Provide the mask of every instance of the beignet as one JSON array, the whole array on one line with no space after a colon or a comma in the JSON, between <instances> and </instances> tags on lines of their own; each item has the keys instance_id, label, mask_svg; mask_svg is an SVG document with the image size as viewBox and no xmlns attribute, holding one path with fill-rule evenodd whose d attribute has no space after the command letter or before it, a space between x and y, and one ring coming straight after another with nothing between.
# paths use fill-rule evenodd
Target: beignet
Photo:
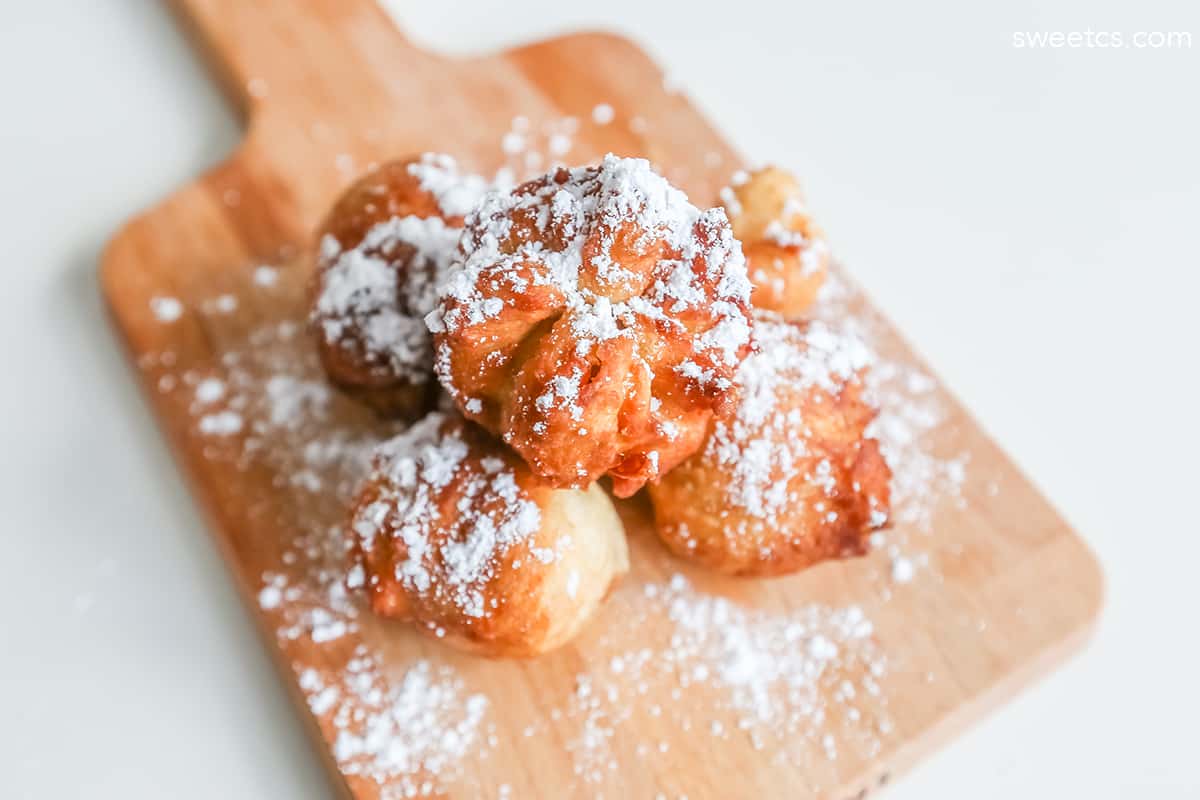
<instances>
[{"instance_id":1,"label":"beignet","mask_svg":"<svg viewBox=\"0 0 1200 800\"><path fill-rule=\"evenodd\" d=\"M319 231L311 309L311 319L322 364L333 383L385 416L415 418L427 408L435 385L431 339L422 319L434 306L436 286L455 254L465 214L487 187L482 178L460 173L453 159L445 155L426 154L416 158L390 162L365 175L339 198Z\"/></svg>"},{"instance_id":2,"label":"beignet","mask_svg":"<svg viewBox=\"0 0 1200 800\"><path fill-rule=\"evenodd\" d=\"M742 243L752 287L751 303L756 308L777 312L790 319L798 318L812 305L828 274L829 250L822 232L807 213L800 184L789 172L775 167L765 168L736 176L732 186L722 192L722 201L731 221L734 234Z\"/></svg>"},{"instance_id":3,"label":"beignet","mask_svg":"<svg viewBox=\"0 0 1200 800\"><path fill-rule=\"evenodd\" d=\"M737 376L743 390L734 412L714 420L701 450L649 488L658 535L675 554L721 572L742 575L782 575L824 560L865 554L869 534L888 520L890 471L875 440L864 433L877 411L863 399L862 375L870 356L855 339L838 335L821 323L787 323L777 317L759 314L755 324L756 351L744 361Z\"/></svg>"},{"instance_id":4,"label":"beignet","mask_svg":"<svg viewBox=\"0 0 1200 800\"><path fill-rule=\"evenodd\" d=\"M599 166L559 169L507 192L490 193L467 221L460 260L449 274L428 324L435 336L437 376L464 414L503 438L544 479L558 487L584 487L607 473L617 497L628 496L687 457L699 446L712 411L734 401L733 375L749 347L748 283L741 249L721 209L701 212L644 161L608 155Z\"/></svg>"},{"instance_id":5,"label":"beignet","mask_svg":"<svg viewBox=\"0 0 1200 800\"><path fill-rule=\"evenodd\" d=\"M556 490L539 483L520 459L505 446L456 414L433 413L376 450L373 472L360 491L352 511L350 529L361 569L352 570L351 587L364 586L376 614L409 621L458 647L489 656L529 657L562 645L582 628L629 566L624 529L609 497L595 484L585 490Z\"/></svg>"}]
</instances>

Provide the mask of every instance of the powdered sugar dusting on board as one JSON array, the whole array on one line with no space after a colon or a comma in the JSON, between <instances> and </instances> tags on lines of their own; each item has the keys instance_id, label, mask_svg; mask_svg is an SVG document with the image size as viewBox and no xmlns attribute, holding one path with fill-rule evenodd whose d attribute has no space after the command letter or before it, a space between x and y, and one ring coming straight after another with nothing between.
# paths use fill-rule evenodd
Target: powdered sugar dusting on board
<instances>
[{"instance_id":1,"label":"powdered sugar dusting on board","mask_svg":"<svg viewBox=\"0 0 1200 800\"><path fill-rule=\"evenodd\" d=\"M880 412L866 432L880 441L881 450L892 471L891 512L894 528L873 535L873 548L884 552L889 564L902 563L901 567L885 566L884 570L898 585L909 584L920 570L929 565L928 549L932 546L933 522L938 508L963 505L962 487L966 479L969 453L948 451L937 442L947 423L947 411L939 395L936 380L908 358L880 350L887 323L864 303L860 291L838 270L831 270L813 311L814 316L846 328L875 351L874 363L866 375L868 396Z\"/></svg>"},{"instance_id":2,"label":"powdered sugar dusting on board","mask_svg":"<svg viewBox=\"0 0 1200 800\"><path fill-rule=\"evenodd\" d=\"M766 758L808 764L814 747L828 763L836 761L840 749L862 759L874 756L893 727L881 685L888 661L873 638L873 625L861 608L808 605L784 613L744 608L728 599L699 592L679 574L664 583L649 583L624 591L614 601L625 624L605 635L603 653L596 655L594 669L576 675L574 692L563 705L552 708L548 717L558 729L569 723L577 732L567 743L577 780L596 792L611 787L619 790L621 771L649 765L670 752L671 742L685 736L689 749L715 748L730 740L747 741ZM633 763L619 761L614 741L636 740ZM662 639L649 633L662 618L669 621ZM541 733L545 723L533 723L526 735ZM659 730L659 736L640 735L641 730ZM696 737L712 743L695 745Z\"/></svg>"},{"instance_id":3,"label":"powdered sugar dusting on board","mask_svg":"<svg viewBox=\"0 0 1200 800\"><path fill-rule=\"evenodd\" d=\"M177 298L168 296L155 296L150 301L150 309L157 320L164 323L170 323L176 321L182 316L184 308L182 304Z\"/></svg>"},{"instance_id":4,"label":"powdered sugar dusting on board","mask_svg":"<svg viewBox=\"0 0 1200 800\"><path fill-rule=\"evenodd\" d=\"M580 126L579 118L572 116L545 119L535 123L528 117L518 114L511 121L509 130L500 138L499 147L505 157L505 163L496 174L495 183L499 185L506 181L510 184L533 177L549 169L583 161L576 152L576 139Z\"/></svg>"},{"instance_id":5,"label":"powdered sugar dusting on board","mask_svg":"<svg viewBox=\"0 0 1200 800\"><path fill-rule=\"evenodd\" d=\"M465 757L476 753L481 745L481 724L489 705L485 695L468 693L454 671L420 659L392 676L364 646L357 646L343 673L330 680L313 668L304 669L297 678L313 714L334 732L333 753L340 770L346 775L366 777L384 788L381 800L428 796L461 772Z\"/></svg>"},{"instance_id":6,"label":"powdered sugar dusting on board","mask_svg":"<svg viewBox=\"0 0 1200 800\"><path fill-rule=\"evenodd\" d=\"M185 404L210 461L246 475L246 486L254 486L254 475L270 475L262 495L244 498L235 504L251 514L239 528L239 536L260 536L259 531L286 531L284 538L266 545L277 550L274 565L262 573L256 601L273 626L277 642L288 659L319 648L329 672L297 665L297 679L313 713L319 718L342 772L379 783L383 800L434 795L451 785L471 785L472 776L461 774L464 765L486 755L489 745L488 700L467 687L453 668L427 661L391 666L363 637L363 626L374 624L352 587L362 582L361 568L353 567L344 520L353 492L370 469L370 455L383 442L403 430L399 424L383 423L328 386L304 326L304 278L293 269L272 267L272 281L260 281L263 266L248 271L240 291L245 296L267 291L292 311L238 330L228 315L230 329L219 336L223 349L216 364L183 366L167 353L143 360L143 368L158 372L159 390ZM213 420L236 419L238 425Z\"/></svg>"}]
</instances>

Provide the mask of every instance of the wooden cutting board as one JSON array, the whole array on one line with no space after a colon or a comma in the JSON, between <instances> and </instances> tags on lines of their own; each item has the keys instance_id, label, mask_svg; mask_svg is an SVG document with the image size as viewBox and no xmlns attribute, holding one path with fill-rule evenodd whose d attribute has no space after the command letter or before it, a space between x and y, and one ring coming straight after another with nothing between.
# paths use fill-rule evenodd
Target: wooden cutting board
<instances>
[{"instance_id":1,"label":"wooden cutting board","mask_svg":"<svg viewBox=\"0 0 1200 800\"><path fill-rule=\"evenodd\" d=\"M126 225L102 258L103 289L147 395L340 792L361 799L425 791L459 797L861 797L1082 644L1101 605L1101 578L1093 557L1052 508L944 390L925 380L925 368L846 280L820 313L869 333L899 394L899 439L910 506L873 556L772 581L718 579L686 569L653 541L641 500L622 504L635 562L631 576L583 636L564 650L531 662L494 662L463 656L405 628L373 619L341 592L338 526L363 447L387 431L321 384L303 330L306 245L317 222L339 190L372 162L428 150L447 151L477 170L537 171L554 158L581 164L608 151L648 157L699 204L711 204L740 159L636 45L607 34L576 34L481 58L454 61L415 49L371 0L264 1L180 0L177 5L248 121L246 140L227 161ZM398 748L387 754L360 734L373 721Z\"/></svg>"}]
</instances>

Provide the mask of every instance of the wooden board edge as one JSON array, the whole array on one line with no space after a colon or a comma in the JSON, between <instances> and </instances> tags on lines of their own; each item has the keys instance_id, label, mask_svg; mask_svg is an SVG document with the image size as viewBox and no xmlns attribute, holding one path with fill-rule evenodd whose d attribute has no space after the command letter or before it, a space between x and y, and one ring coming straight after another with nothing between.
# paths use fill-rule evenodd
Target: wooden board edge
<instances>
[{"instance_id":1,"label":"wooden board edge","mask_svg":"<svg viewBox=\"0 0 1200 800\"><path fill-rule=\"evenodd\" d=\"M584 49L605 44L624 51L630 56L644 62L656 76L665 74L663 70L645 47L636 40L624 33L602 28L593 28L560 33L539 40L501 48L481 54L467 56L461 60L469 61L486 60L492 58L520 57L543 50L569 47L573 45Z\"/></svg>"},{"instance_id":2,"label":"wooden board edge","mask_svg":"<svg viewBox=\"0 0 1200 800\"><path fill-rule=\"evenodd\" d=\"M1022 692L1054 672L1085 649L1097 631L1104 598L1103 575L1098 563L1085 547L1081 564L1089 566L1094 580L1089 582L1095 602L1081 618L1077 627L1063 638L1031 656L986 689L958 705L924 729L908 737L890 757L885 769L878 771L872 776L847 785L831 800L860 800L909 772L933 754L942 750L959 736L982 721Z\"/></svg>"}]
</instances>

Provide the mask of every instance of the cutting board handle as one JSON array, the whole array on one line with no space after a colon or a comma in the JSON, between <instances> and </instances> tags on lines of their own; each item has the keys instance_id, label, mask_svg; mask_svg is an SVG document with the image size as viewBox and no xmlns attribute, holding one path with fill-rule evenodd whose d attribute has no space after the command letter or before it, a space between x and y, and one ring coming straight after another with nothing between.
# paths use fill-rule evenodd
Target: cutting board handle
<instances>
[{"instance_id":1,"label":"cutting board handle","mask_svg":"<svg viewBox=\"0 0 1200 800\"><path fill-rule=\"evenodd\" d=\"M406 53L429 59L410 44L375 0L172 0L176 10L195 35L233 102L248 120L264 107L311 103L316 96L325 107L336 106L353 98L356 104L372 100L372 89L385 95L379 61L372 56L386 50L390 66Z\"/></svg>"}]
</instances>

